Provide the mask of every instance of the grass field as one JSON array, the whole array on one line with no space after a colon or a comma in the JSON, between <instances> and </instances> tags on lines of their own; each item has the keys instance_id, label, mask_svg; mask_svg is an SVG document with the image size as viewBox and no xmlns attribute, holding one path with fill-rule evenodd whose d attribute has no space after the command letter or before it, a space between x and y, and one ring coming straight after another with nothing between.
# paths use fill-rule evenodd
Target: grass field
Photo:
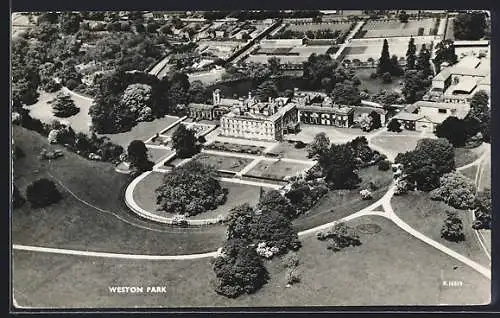
<instances>
[{"instance_id":1,"label":"grass field","mask_svg":"<svg viewBox=\"0 0 500 318\"><path fill-rule=\"evenodd\" d=\"M312 166L310 165L294 162L288 162L279 160L277 161L266 160L262 160L246 174L255 177L262 177L278 179L282 180L289 176L293 176L297 174L302 171L309 169Z\"/></svg>"},{"instance_id":2,"label":"grass field","mask_svg":"<svg viewBox=\"0 0 500 318\"><path fill-rule=\"evenodd\" d=\"M218 170L225 170L235 172L240 172L246 166L253 161L253 159L237 157L224 156L206 153L200 153L192 160L196 161L213 166Z\"/></svg>"},{"instance_id":3,"label":"grass field","mask_svg":"<svg viewBox=\"0 0 500 318\"><path fill-rule=\"evenodd\" d=\"M487 304L490 299L490 281L471 269L434 248L408 235L386 219L370 216L351 221L349 225L354 226L367 223L377 224L382 230L375 234L360 234L361 245L334 253L326 249L326 243L318 241L314 236L301 239L303 246L299 251L301 282L286 289L285 269L280 259L265 262L272 278L262 289L251 295L244 295L236 299L229 299L214 293L214 277L210 259L169 261L153 261L123 260L54 255L18 251L14 252L13 284L15 300L22 306L69 307L113 307L118 308L145 307L236 307L313 306L406 305L471 304ZM114 294L109 292L108 286L152 286L167 286L167 293L157 294ZM443 281L463 281L462 287L443 287Z\"/></svg>"},{"instance_id":4,"label":"grass field","mask_svg":"<svg viewBox=\"0 0 500 318\"><path fill-rule=\"evenodd\" d=\"M427 18L429 19L414 20L410 20L406 23L402 23L398 20L390 21L369 21L363 26L363 30L367 31L363 38L369 38L405 36L431 35L431 31L434 27L436 22L434 18ZM419 29L423 27L423 34L419 34Z\"/></svg>"},{"instance_id":5,"label":"grass field","mask_svg":"<svg viewBox=\"0 0 500 318\"><path fill-rule=\"evenodd\" d=\"M474 181L476 177L477 170L477 166L472 166L465 169L459 170L460 173Z\"/></svg>"},{"instance_id":6,"label":"grass field","mask_svg":"<svg viewBox=\"0 0 500 318\"><path fill-rule=\"evenodd\" d=\"M284 158L296 159L301 160L310 160L307 156L307 151L306 147L300 149L296 148L295 147L295 143L285 141L278 144L276 147L272 148L271 152L279 154Z\"/></svg>"},{"instance_id":7,"label":"grass field","mask_svg":"<svg viewBox=\"0 0 500 318\"><path fill-rule=\"evenodd\" d=\"M220 215L225 215L233 208L246 202L254 206L258 201L260 191L259 187L249 185L226 182L221 182L221 187L228 189L227 201L222 205L213 210L207 211L203 213L190 217L190 219L195 219L216 218ZM158 207L156 203L156 198L155 189L156 189L163 184L164 173L153 172L136 185L133 195L135 200L138 205L148 211L153 212L159 215L169 217L173 217L174 214L163 211L156 211Z\"/></svg>"},{"instance_id":8,"label":"grass field","mask_svg":"<svg viewBox=\"0 0 500 318\"><path fill-rule=\"evenodd\" d=\"M390 156L395 157L399 153L401 153L409 151L414 150L419 140L427 137L417 132L408 131L404 131L400 133L396 133L387 131L384 131L379 135L375 137L371 140L372 144L385 150L384 153Z\"/></svg>"},{"instance_id":9,"label":"grass field","mask_svg":"<svg viewBox=\"0 0 500 318\"><path fill-rule=\"evenodd\" d=\"M14 182L24 197L27 186L33 181L43 177L62 182L65 186L81 199L105 212L100 211L78 200L59 184L57 185L63 195L63 199L58 203L42 209L32 210L28 203L12 212L12 242L18 244L124 253L141 253L174 254L197 253L212 251L221 245L225 238L225 227L217 225L198 229L182 229L161 225L139 218L126 207L123 197L124 190L129 181L128 176L114 172L114 165L84 159L63 149L64 157L54 160L50 164L46 161L40 161L37 157L43 147L49 150L61 147L49 145L43 136L14 125L13 134L16 144L26 153L25 157L14 162Z\"/></svg>"},{"instance_id":10,"label":"grass field","mask_svg":"<svg viewBox=\"0 0 500 318\"><path fill-rule=\"evenodd\" d=\"M89 124L91 119L88 113L91 103L90 101L74 95L70 95L75 104L80 110L76 115L66 118L59 118L53 115L52 106L49 102L55 98L59 92L49 93L43 91L39 91L40 95L38 99L38 102L33 105L25 107L30 110L30 116L40 120L45 123L50 123L54 120L63 120L69 123L73 129L77 132L89 133Z\"/></svg>"},{"instance_id":11,"label":"grass field","mask_svg":"<svg viewBox=\"0 0 500 318\"><path fill-rule=\"evenodd\" d=\"M310 31L325 30L337 31L344 32L348 30L352 24L351 22L337 23L328 23L324 22L326 23L313 23L295 24L291 23L285 28L288 30L304 32Z\"/></svg>"},{"instance_id":12,"label":"grass field","mask_svg":"<svg viewBox=\"0 0 500 318\"><path fill-rule=\"evenodd\" d=\"M306 143L310 143L318 133L324 132L328 137L332 143L345 143L352 140L358 136L368 135L368 132L364 132L360 129L354 128L341 128L329 126L319 125L311 125L301 124L301 130L298 134L286 136L287 139L296 141L300 140Z\"/></svg>"},{"instance_id":13,"label":"grass field","mask_svg":"<svg viewBox=\"0 0 500 318\"><path fill-rule=\"evenodd\" d=\"M478 152L473 149L461 148L455 148L455 165L456 167L460 167L470 163L474 161L479 158L479 156Z\"/></svg>"},{"instance_id":14,"label":"grass field","mask_svg":"<svg viewBox=\"0 0 500 318\"><path fill-rule=\"evenodd\" d=\"M388 171L379 171L377 166L371 166L360 170L359 176L362 180L359 189L349 190L340 190L330 191L323 197L319 201L314 207L305 214L294 220L295 229L302 230L308 229L338 219L345 217L362 209L370 205L384 195L392 181L392 172ZM372 192L373 200L362 200L359 191L367 188L370 180L380 187Z\"/></svg>"},{"instance_id":15,"label":"grass field","mask_svg":"<svg viewBox=\"0 0 500 318\"><path fill-rule=\"evenodd\" d=\"M121 133L115 134L104 134L101 136L106 136L110 138L113 142L118 144L125 148L127 148L130 142L134 140L140 140L144 141L158 133L163 129L178 120L179 118L172 116L165 116L165 117L154 120L150 122L140 122L129 131Z\"/></svg>"},{"instance_id":16,"label":"grass field","mask_svg":"<svg viewBox=\"0 0 500 318\"><path fill-rule=\"evenodd\" d=\"M479 190L485 189L486 188L490 188L490 190L492 186L491 175L491 159L487 160L483 166L483 169L480 176L479 183L479 187L478 185Z\"/></svg>"},{"instance_id":17,"label":"grass field","mask_svg":"<svg viewBox=\"0 0 500 318\"><path fill-rule=\"evenodd\" d=\"M148 154L149 160L153 161L155 163L159 162L162 159L174 153L174 151L166 149L154 148L147 148L148 150Z\"/></svg>"},{"instance_id":18,"label":"grass field","mask_svg":"<svg viewBox=\"0 0 500 318\"><path fill-rule=\"evenodd\" d=\"M472 223L472 214L467 210L457 210L440 201L432 201L427 193L419 192L412 192L403 196L395 196L392 200L392 205L395 212L402 219L418 231L463 255L468 257L485 266L490 266L489 261L476 238L471 227ZM440 232L443 222L446 218L446 211L455 211L462 221L464 228L465 241L457 243L448 241L440 237Z\"/></svg>"}]
</instances>

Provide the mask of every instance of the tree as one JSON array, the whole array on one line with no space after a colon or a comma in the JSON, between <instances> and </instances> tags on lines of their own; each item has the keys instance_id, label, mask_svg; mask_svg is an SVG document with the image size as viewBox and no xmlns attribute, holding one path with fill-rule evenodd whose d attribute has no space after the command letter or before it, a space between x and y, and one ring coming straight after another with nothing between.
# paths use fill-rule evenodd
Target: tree
<instances>
[{"instance_id":1,"label":"tree","mask_svg":"<svg viewBox=\"0 0 500 318\"><path fill-rule=\"evenodd\" d=\"M409 15L405 12L407 11L402 10L399 14L398 17L400 22L403 23L407 23L409 18Z\"/></svg>"},{"instance_id":2,"label":"tree","mask_svg":"<svg viewBox=\"0 0 500 318\"><path fill-rule=\"evenodd\" d=\"M272 57L270 58L269 58L267 63L270 71L271 75L277 75L281 74L280 58Z\"/></svg>"},{"instance_id":3,"label":"tree","mask_svg":"<svg viewBox=\"0 0 500 318\"><path fill-rule=\"evenodd\" d=\"M148 150L144 142L140 140L134 140L130 142L130 143L127 149L127 157L131 167L137 171L142 172L152 170L154 163L148 160Z\"/></svg>"},{"instance_id":4,"label":"tree","mask_svg":"<svg viewBox=\"0 0 500 318\"><path fill-rule=\"evenodd\" d=\"M441 231L441 236L447 240L454 242L459 242L465 240L465 236L463 232L463 225L462 220L458 217L456 213L454 212L447 211L447 217L444 221Z\"/></svg>"},{"instance_id":5,"label":"tree","mask_svg":"<svg viewBox=\"0 0 500 318\"><path fill-rule=\"evenodd\" d=\"M432 199L436 200L440 200L457 209L471 209L474 205L476 188L473 181L459 172L452 172L443 175L440 179L440 186L431 192Z\"/></svg>"},{"instance_id":6,"label":"tree","mask_svg":"<svg viewBox=\"0 0 500 318\"><path fill-rule=\"evenodd\" d=\"M389 51L389 47L387 39L384 39L381 56L379 59L377 67L377 74L382 74L388 72L390 73L392 69Z\"/></svg>"},{"instance_id":7,"label":"tree","mask_svg":"<svg viewBox=\"0 0 500 318\"><path fill-rule=\"evenodd\" d=\"M15 209L20 207L25 203L25 199L22 196L16 185L13 185L12 200L12 207Z\"/></svg>"},{"instance_id":8,"label":"tree","mask_svg":"<svg viewBox=\"0 0 500 318\"><path fill-rule=\"evenodd\" d=\"M468 137L467 128L463 120L461 120L456 117L450 116L441 123L437 125L435 133L437 137L444 138L448 140L455 147L460 147L464 146L467 138Z\"/></svg>"},{"instance_id":9,"label":"tree","mask_svg":"<svg viewBox=\"0 0 500 318\"><path fill-rule=\"evenodd\" d=\"M195 132L191 129L187 129L184 124L180 124L176 131L173 134L172 139L172 143L173 147L176 151L177 157L182 158L186 158L190 157L199 152L199 148L197 144L197 140L195 136Z\"/></svg>"},{"instance_id":10,"label":"tree","mask_svg":"<svg viewBox=\"0 0 500 318\"><path fill-rule=\"evenodd\" d=\"M407 70L411 70L415 69L416 57L416 47L413 36L411 37L409 41L408 48L406 54L406 68Z\"/></svg>"},{"instance_id":11,"label":"tree","mask_svg":"<svg viewBox=\"0 0 500 318\"><path fill-rule=\"evenodd\" d=\"M370 112L368 116L372 118L370 130L377 129L382 127L381 117L379 113L374 110L375 111Z\"/></svg>"},{"instance_id":12,"label":"tree","mask_svg":"<svg viewBox=\"0 0 500 318\"><path fill-rule=\"evenodd\" d=\"M382 74L382 77L383 83L390 83L392 82L392 78L391 73L387 72L386 72Z\"/></svg>"},{"instance_id":13,"label":"tree","mask_svg":"<svg viewBox=\"0 0 500 318\"><path fill-rule=\"evenodd\" d=\"M42 208L48 206L61 200L62 197L60 193L57 189L53 181L44 178L36 180L27 187L26 195L27 199L30 203L32 208Z\"/></svg>"},{"instance_id":14,"label":"tree","mask_svg":"<svg viewBox=\"0 0 500 318\"><path fill-rule=\"evenodd\" d=\"M417 144L415 150L398 154L395 159L395 163L401 163L403 166L403 174L405 179L412 185L416 186L418 190L426 191L430 191L438 187L440 183L439 178L443 175L452 171L455 169L454 154L454 148L446 139L440 138L438 139L421 139Z\"/></svg>"},{"instance_id":15,"label":"tree","mask_svg":"<svg viewBox=\"0 0 500 318\"><path fill-rule=\"evenodd\" d=\"M425 44L422 44L421 49L417 58L416 63L416 70L421 71L422 71L425 76L433 75L433 72L431 66L430 60L431 54L429 50L427 49Z\"/></svg>"},{"instance_id":16,"label":"tree","mask_svg":"<svg viewBox=\"0 0 500 318\"><path fill-rule=\"evenodd\" d=\"M270 98L274 98L278 97L278 88L274 80L266 80L257 87L256 95L260 101L266 101Z\"/></svg>"},{"instance_id":17,"label":"tree","mask_svg":"<svg viewBox=\"0 0 500 318\"><path fill-rule=\"evenodd\" d=\"M386 160L381 160L378 164L378 169L382 171L386 171L390 169L391 167L391 162L389 160L385 159Z\"/></svg>"},{"instance_id":18,"label":"tree","mask_svg":"<svg viewBox=\"0 0 500 318\"><path fill-rule=\"evenodd\" d=\"M187 75L182 73L175 73L169 80L170 84L170 88L168 92L168 105L175 107L179 105L187 105L189 98L189 90L190 84Z\"/></svg>"},{"instance_id":19,"label":"tree","mask_svg":"<svg viewBox=\"0 0 500 318\"><path fill-rule=\"evenodd\" d=\"M396 119L391 119L387 126L387 130L393 132L398 132L398 133L402 131L401 127L401 123Z\"/></svg>"},{"instance_id":20,"label":"tree","mask_svg":"<svg viewBox=\"0 0 500 318\"><path fill-rule=\"evenodd\" d=\"M358 87L355 86L353 82L349 81L344 81L343 83L339 83L335 84L334 88L331 94L331 96L334 102L335 103L343 105L359 105L361 101L360 93Z\"/></svg>"},{"instance_id":21,"label":"tree","mask_svg":"<svg viewBox=\"0 0 500 318\"><path fill-rule=\"evenodd\" d=\"M189 88L189 101L195 103L206 103L209 98L209 91L201 81L197 80L192 82Z\"/></svg>"},{"instance_id":22,"label":"tree","mask_svg":"<svg viewBox=\"0 0 500 318\"><path fill-rule=\"evenodd\" d=\"M290 189L284 194L290 201L293 205L298 211L300 213L306 212L310 209L317 203L320 198L328 192L328 188L323 181L315 181L295 180L291 185Z\"/></svg>"},{"instance_id":23,"label":"tree","mask_svg":"<svg viewBox=\"0 0 500 318\"><path fill-rule=\"evenodd\" d=\"M75 104L72 98L68 94L62 93L58 93L55 99L51 101L53 110L54 116L64 118L70 117L77 114L80 110Z\"/></svg>"},{"instance_id":24,"label":"tree","mask_svg":"<svg viewBox=\"0 0 500 318\"><path fill-rule=\"evenodd\" d=\"M332 144L329 150L319 156L318 163L322 170L329 188L334 189L352 189L361 181L357 173L357 169L355 161L355 156L350 146L346 144L340 145Z\"/></svg>"},{"instance_id":25,"label":"tree","mask_svg":"<svg viewBox=\"0 0 500 318\"><path fill-rule=\"evenodd\" d=\"M263 213L267 213L270 211L274 211L279 213L289 219L295 219L298 215L298 210L292 205L290 201L287 197L282 195L278 190L272 190L265 193L258 203L257 208Z\"/></svg>"},{"instance_id":26,"label":"tree","mask_svg":"<svg viewBox=\"0 0 500 318\"><path fill-rule=\"evenodd\" d=\"M323 154L323 153L327 152L330 146L330 141L329 139L324 132L319 132L321 133L316 134L312 142L307 146L308 158L317 158Z\"/></svg>"},{"instance_id":27,"label":"tree","mask_svg":"<svg viewBox=\"0 0 500 318\"><path fill-rule=\"evenodd\" d=\"M79 29L80 25L80 23L82 20L80 15L76 13L68 12L61 12L59 15L59 22L61 31L65 34L72 34L76 33Z\"/></svg>"},{"instance_id":28,"label":"tree","mask_svg":"<svg viewBox=\"0 0 500 318\"><path fill-rule=\"evenodd\" d=\"M474 202L474 207L475 211L474 211L477 222L476 226L473 225L473 228L478 229L491 229L492 213L492 206L491 189L487 188L482 191L479 191L476 195Z\"/></svg>"},{"instance_id":29,"label":"tree","mask_svg":"<svg viewBox=\"0 0 500 318\"><path fill-rule=\"evenodd\" d=\"M303 78L308 85L310 89L317 89L321 88L321 80L326 77L331 77L335 72L339 65L337 61L332 59L329 54L319 55L311 54L306 62L304 62L303 69Z\"/></svg>"},{"instance_id":30,"label":"tree","mask_svg":"<svg viewBox=\"0 0 500 318\"><path fill-rule=\"evenodd\" d=\"M205 165L197 161L190 161L183 165L174 168L171 173L165 175L163 184L156 189L157 199L157 203L163 211L170 213L175 213L190 216L198 214L208 210L213 210L226 201L227 190L222 188L217 177L217 171L211 166Z\"/></svg>"},{"instance_id":31,"label":"tree","mask_svg":"<svg viewBox=\"0 0 500 318\"><path fill-rule=\"evenodd\" d=\"M486 22L486 16L484 12L470 12L466 13L461 13L454 18L453 21L454 37L458 40L478 40L482 38L485 34Z\"/></svg>"},{"instance_id":32,"label":"tree","mask_svg":"<svg viewBox=\"0 0 500 318\"><path fill-rule=\"evenodd\" d=\"M222 249L222 255L214 259L213 268L217 279L215 291L219 294L231 298L235 298L245 293L251 294L261 288L269 279L269 275L260 258L257 254L255 250L244 241L238 240L228 240Z\"/></svg>"},{"instance_id":33,"label":"tree","mask_svg":"<svg viewBox=\"0 0 500 318\"><path fill-rule=\"evenodd\" d=\"M427 77L423 71L409 70L405 72L403 83L404 83L402 90L403 95L407 103L413 103L418 100L421 100L430 84L431 84L431 80Z\"/></svg>"},{"instance_id":34,"label":"tree","mask_svg":"<svg viewBox=\"0 0 500 318\"><path fill-rule=\"evenodd\" d=\"M359 121L360 128L364 131L370 131L372 126L372 119L371 117L364 114Z\"/></svg>"},{"instance_id":35,"label":"tree","mask_svg":"<svg viewBox=\"0 0 500 318\"><path fill-rule=\"evenodd\" d=\"M435 56L433 62L436 68L436 72L440 72L440 67L443 62L447 62L450 65L455 64L458 58L455 52L454 41L447 39L437 43L435 51Z\"/></svg>"},{"instance_id":36,"label":"tree","mask_svg":"<svg viewBox=\"0 0 500 318\"><path fill-rule=\"evenodd\" d=\"M489 106L489 95L484 91L482 90L475 93L472 97L470 103L470 111L464 120L466 123L468 128L467 130L469 136L473 136L479 132L483 135L483 140L489 143L491 134L490 132L491 118L491 114Z\"/></svg>"},{"instance_id":37,"label":"tree","mask_svg":"<svg viewBox=\"0 0 500 318\"><path fill-rule=\"evenodd\" d=\"M152 111L153 104L152 95L152 86L145 84L136 83L128 85L121 98L121 101L128 110L135 115L137 121L148 121L153 120Z\"/></svg>"}]
</instances>

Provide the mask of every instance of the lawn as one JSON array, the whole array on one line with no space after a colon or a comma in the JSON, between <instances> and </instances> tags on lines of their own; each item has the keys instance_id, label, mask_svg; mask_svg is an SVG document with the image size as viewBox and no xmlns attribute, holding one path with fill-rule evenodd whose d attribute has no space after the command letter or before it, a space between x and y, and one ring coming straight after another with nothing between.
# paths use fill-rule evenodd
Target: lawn
<instances>
[{"instance_id":1,"label":"lawn","mask_svg":"<svg viewBox=\"0 0 500 318\"><path fill-rule=\"evenodd\" d=\"M112 164L87 160L73 153L63 150L65 156L50 163L38 160L38 155L43 147L49 150L62 147L49 145L41 135L13 125L13 135L16 144L26 153L25 157L14 161L14 182L24 197L27 186L33 181L43 177L56 181L59 180L70 190L82 200L100 209L98 210L79 201L59 184L57 185L63 195L62 201L47 208L32 210L28 203L12 212L12 243L19 244L124 253L157 254L178 254L206 252L215 250L225 240L225 230L224 226L214 225L206 228L182 229L161 225L139 218L126 207L123 197L124 190L130 181L129 176L115 172Z\"/></svg>"},{"instance_id":2,"label":"lawn","mask_svg":"<svg viewBox=\"0 0 500 318\"><path fill-rule=\"evenodd\" d=\"M392 205L395 212L400 218L418 231L438 242L475 261L485 266L491 266L475 235L471 227L472 223L472 214L467 210L458 210L451 207L443 202L431 200L428 193L420 192L412 192L403 196L395 196L392 200ZM440 237L440 232L443 222L446 218L446 211L455 211L462 221L464 229L465 241L457 243L448 241Z\"/></svg>"},{"instance_id":3,"label":"lawn","mask_svg":"<svg viewBox=\"0 0 500 318\"><path fill-rule=\"evenodd\" d=\"M193 158L193 160L206 164L214 166L218 170L222 170L236 172L240 172L246 166L253 161L253 159L237 157L224 156L206 153L200 153Z\"/></svg>"},{"instance_id":4,"label":"lawn","mask_svg":"<svg viewBox=\"0 0 500 318\"><path fill-rule=\"evenodd\" d=\"M295 228L300 231L315 227L328 222L345 217L358 211L370 205L382 197L386 192L389 186L392 182L392 172L388 171L382 171L378 170L377 166L372 166L360 170L359 176L361 177L362 181L358 189L350 190L340 190L330 191L318 201L316 205L305 214L294 220ZM373 200L363 200L358 192L362 189L369 188L370 180L380 187L372 192Z\"/></svg>"},{"instance_id":5,"label":"lawn","mask_svg":"<svg viewBox=\"0 0 500 318\"><path fill-rule=\"evenodd\" d=\"M248 176L270 178L274 179L283 180L287 177L296 175L304 170L308 170L311 166L306 164L294 162L290 162L279 160L274 161L263 159L247 173Z\"/></svg>"},{"instance_id":6,"label":"lawn","mask_svg":"<svg viewBox=\"0 0 500 318\"><path fill-rule=\"evenodd\" d=\"M43 91L39 91L40 95L38 99L38 102L33 105L24 107L30 110L30 116L40 120L45 123L50 123L54 120L63 120L69 123L73 129L77 132L89 133L89 124L91 119L88 113L90 107L92 103L86 99L74 95L70 95L75 104L81 110L76 115L66 118L59 118L53 115L51 104L49 102L54 99L60 91L53 93L48 93Z\"/></svg>"},{"instance_id":7,"label":"lawn","mask_svg":"<svg viewBox=\"0 0 500 318\"><path fill-rule=\"evenodd\" d=\"M18 251L14 252L13 283L14 295L21 306L40 306L56 308L73 307L89 308L94 307L121 308L144 307L245 307L394 305L485 304L490 302L490 281L466 266L434 248L408 235L386 219L370 216L351 221L350 226L369 223L378 225L381 230L374 234L360 234L362 245L335 253L326 249L326 243L319 241L313 236L301 239L303 245L298 254L300 260L301 282L286 289L285 270L280 259L265 262L270 274L270 281L254 294L241 296L236 299L229 299L214 293L214 276L209 259L169 261L155 261L123 260L56 255ZM109 292L108 286L152 286L167 286L167 293L157 294L114 294ZM443 287L443 280L456 280L464 282L460 288Z\"/></svg>"},{"instance_id":8,"label":"lawn","mask_svg":"<svg viewBox=\"0 0 500 318\"><path fill-rule=\"evenodd\" d=\"M460 172L460 173L474 181L475 181L477 170L477 166L471 166L469 167L458 171Z\"/></svg>"},{"instance_id":9,"label":"lawn","mask_svg":"<svg viewBox=\"0 0 500 318\"><path fill-rule=\"evenodd\" d=\"M361 83L359 87L360 91L367 89L370 94L374 94L379 92L381 90L391 90L400 91L402 87L399 83L402 79L394 76L392 83L385 83L379 78L374 79L370 78L370 75L375 72L376 72L376 68L360 68L355 70L355 75L360 79Z\"/></svg>"},{"instance_id":10,"label":"lawn","mask_svg":"<svg viewBox=\"0 0 500 318\"><path fill-rule=\"evenodd\" d=\"M144 141L158 133L163 129L173 123L180 118L172 116L165 116L165 117L154 120L150 122L140 122L129 131L121 133L115 134L106 134L100 135L109 137L111 141L122 146L122 147L127 148L131 141L136 140L140 140Z\"/></svg>"},{"instance_id":11,"label":"lawn","mask_svg":"<svg viewBox=\"0 0 500 318\"><path fill-rule=\"evenodd\" d=\"M229 182L221 182L221 187L228 189L227 201L216 209L212 210L190 217L190 219L195 219L216 218L220 215L225 215L233 208L246 202L254 206L258 201L260 191L259 187L248 185ZM175 214L155 210L157 209L155 189L163 183L164 173L154 172L150 174L140 182L138 184L134 190L133 196L138 205L150 212L155 212L159 215L171 217Z\"/></svg>"},{"instance_id":12,"label":"lawn","mask_svg":"<svg viewBox=\"0 0 500 318\"><path fill-rule=\"evenodd\" d=\"M409 20L407 23L403 23L398 20L388 21L369 21L364 25L363 30L367 31L363 38L396 37L424 35L431 35L430 32L432 28L434 28L436 21L434 18L428 18L427 19L413 20ZM422 34L419 33L419 29L424 29Z\"/></svg>"},{"instance_id":13,"label":"lawn","mask_svg":"<svg viewBox=\"0 0 500 318\"><path fill-rule=\"evenodd\" d=\"M383 149L383 153L387 155L390 158L395 158L399 153L403 153L409 151L414 150L416 146L418 141L426 137L419 134L408 131L404 131L400 133L397 133L385 131L379 135L373 138L371 142L375 147Z\"/></svg>"},{"instance_id":14,"label":"lawn","mask_svg":"<svg viewBox=\"0 0 500 318\"><path fill-rule=\"evenodd\" d=\"M345 143L353 139L358 136L368 135L368 132L364 132L360 129L354 128L340 128L331 126L317 125L311 125L301 124L301 130L299 133L292 135L285 135L286 140L301 141L307 143L312 142L315 136L319 133L324 132L328 137L332 143Z\"/></svg>"},{"instance_id":15,"label":"lawn","mask_svg":"<svg viewBox=\"0 0 500 318\"><path fill-rule=\"evenodd\" d=\"M285 141L280 143L276 146L277 147L272 148L271 153L275 153L280 155L281 157L286 158L302 160L312 160L307 157L307 149L306 147L300 148L301 149L294 147L296 143L289 141Z\"/></svg>"},{"instance_id":16,"label":"lawn","mask_svg":"<svg viewBox=\"0 0 500 318\"><path fill-rule=\"evenodd\" d=\"M486 188L490 188L490 190L492 186L491 177L491 159L487 159L483 165L483 169L480 176L479 183L479 190L485 189Z\"/></svg>"},{"instance_id":17,"label":"lawn","mask_svg":"<svg viewBox=\"0 0 500 318\"><path fill-rule=\"evenodd\" d=\"M166 149L156 148L151 148L147 147L148 151L149 160L153 161L154 163L158 163L160 160L165 158L168 156L173 154L175 152L174 151Z\"/></svg>"},{"instance_id":18,"label":"lawn","mask_svg":"<svg viewBox=\"0 0 500 318\"><path fill-rule=\"evenodd\" d=\"M456 167L460 167L470 163L474 161L479 158L479 156L478 152L470 149L464 148L455 148L455 165Z\"/></svg>"}]
</instances>

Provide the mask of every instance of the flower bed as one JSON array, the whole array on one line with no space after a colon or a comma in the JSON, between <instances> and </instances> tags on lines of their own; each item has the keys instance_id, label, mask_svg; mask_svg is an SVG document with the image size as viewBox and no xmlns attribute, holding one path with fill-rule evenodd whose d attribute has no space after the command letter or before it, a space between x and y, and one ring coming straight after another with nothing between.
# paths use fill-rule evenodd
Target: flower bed
<instances>
[{"instance_id":1,"label":"flower bed","mask_svg":"<svg viewBox=\"0 0 500 318\"><path fill-rule=\"evenodd\" d=\"M223 151L252 154L257 155L262 155L262 154L265 149L266 148L261 146L247 145L243 145L225 142L221 142L215 141L214 143L207 145L204 146L205 149Z\"/></svg>"}]
</instances>

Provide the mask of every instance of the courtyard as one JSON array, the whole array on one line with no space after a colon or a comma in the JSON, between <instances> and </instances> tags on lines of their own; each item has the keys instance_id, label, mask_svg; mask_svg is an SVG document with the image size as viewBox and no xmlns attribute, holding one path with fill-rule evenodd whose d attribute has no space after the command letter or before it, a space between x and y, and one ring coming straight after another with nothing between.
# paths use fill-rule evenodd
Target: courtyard
<instances>
[{"instance_id":1,"label":"courtyard","mask_svg":"<svg viewBox=\"0 0 500 318\"><path fill-rule=\"evenodd\" d=\"M294 176L300 173L307 171L312 165L298 162L292 162L280 160L269 160L263 159L256 164L252 169L245 174L252 177L262 178L266 178L278 180L284 180L288 177Z\"/></svg>"},{"instance_id":2,"label":"courtyard","mask_svg":"<svg viewBox=\"0 0 500 318\"><path fill-rule=\"evenodd\" d=\"M238 157L226 156L218 155L207 153L200 153L193 158L194 161L196 161L213 166L217 170L228 171L237 173L244 169L245 167L253 161L253 159Z\"/></svg>"}]
</instances>

